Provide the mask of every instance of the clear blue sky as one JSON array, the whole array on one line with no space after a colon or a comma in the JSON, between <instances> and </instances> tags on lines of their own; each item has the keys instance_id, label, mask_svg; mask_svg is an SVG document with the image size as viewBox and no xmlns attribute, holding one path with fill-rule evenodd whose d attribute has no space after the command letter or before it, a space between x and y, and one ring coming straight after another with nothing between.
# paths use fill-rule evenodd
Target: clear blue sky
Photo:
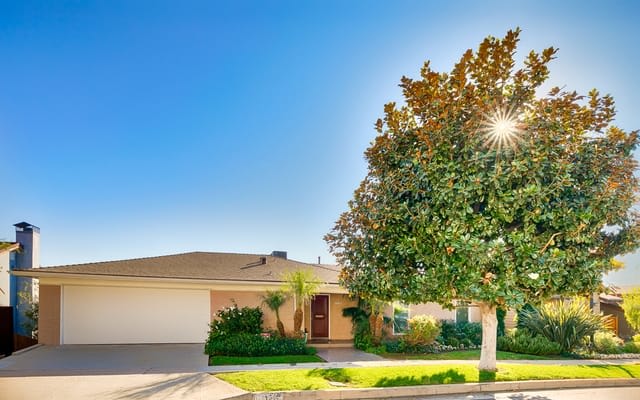
<instances>
[{"instance_id":1,"label":"clear blue sky","mask_svg":"<svg viewBox=\"0 0 640 400\"><path fill-rule=\"evenodd\" d=\"M415 76L427 58L437 70L448 71L466 48L474 48L486 35L501 36L510 28L522 27L520 54L553 45L561 49L552 66L552 83L585 92L594 86L617 99L618 125L627 130L639 128L640 10L633 2L555 1L263 1L223 1L184 2L142 1L59 2L0 1L0 176L1 180L0 239L13 239L13 223L25 220L42 228L42 265L52 265L177 253L191 250L264 253L284 249L297 260L333 262L321 237L329 231L367 170L362 154L375 135L373 124L386 102L400 99L399 80L402 75ZM609 279L615 283L640 282L640 257L631 257L626 270Z\"/></svg>"}]
</instances>

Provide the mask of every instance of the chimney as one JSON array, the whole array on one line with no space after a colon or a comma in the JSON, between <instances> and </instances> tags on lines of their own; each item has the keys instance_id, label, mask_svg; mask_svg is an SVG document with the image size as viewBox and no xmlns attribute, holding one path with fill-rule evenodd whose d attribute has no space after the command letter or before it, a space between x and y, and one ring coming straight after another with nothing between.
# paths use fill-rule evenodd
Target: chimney
<instances>
[{"instance_id":1,"label":"chimney","mask_svg":"<svg viewBox=\"0 0 640 400\"><path fill-rule=\"evenodd\" d=\"M287 258L287 252L285 251L272 251L271 256L281 258L286 260Z\"/></svg>"},{"instance_id":2,"label":"chimney","mask_svg":"<svg viewBox=\"0 0 640 400\"><path fill-rule=\"evenodd\" d=\"M21 269L40 268L40 228L26 222L21 222L13 225L16 227L16 242L21 245L21 251L16 253L15 267Z\"/></svg>"}]
</instances>

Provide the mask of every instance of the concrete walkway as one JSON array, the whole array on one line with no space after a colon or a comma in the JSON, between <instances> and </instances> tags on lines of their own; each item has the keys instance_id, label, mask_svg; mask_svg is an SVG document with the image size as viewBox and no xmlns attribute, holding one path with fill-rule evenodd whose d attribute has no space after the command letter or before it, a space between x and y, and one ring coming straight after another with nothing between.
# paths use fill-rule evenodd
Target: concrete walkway
<instances>
[{"instance_id":1,"label":"concrete walkway","mask_svg":"<svg viewBox=\"0 0 640 400\"><path fill-rule=\"evenodd\" d=\"M327 362L349 362L372 361L384 361L385 359L381 356L369 353L353 348L317 348L317 355Z\"/></svg>"}]
</instances>

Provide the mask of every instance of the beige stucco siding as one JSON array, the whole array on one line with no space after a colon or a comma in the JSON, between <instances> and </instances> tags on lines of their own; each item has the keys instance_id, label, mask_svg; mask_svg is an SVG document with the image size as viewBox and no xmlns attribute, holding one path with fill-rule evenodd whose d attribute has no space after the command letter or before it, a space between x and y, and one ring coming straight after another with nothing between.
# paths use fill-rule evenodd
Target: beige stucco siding
<instances>
[{"instance_id":1,"label":"beige stucco siding","mask_svg":"<svg viewBox=\"0 0 640 400\"><path fill-rule=\"evenodd\" d=\"M353 338L351 318L342 316L342 311L344 308L357 306L357 300L350 299L348 295L336 294L331 294L329 299L330 303L330 338L333 340L345 340Z\"/></svg>"},{"instance_id":2,"label":"beige stucco siding","mask_svg":"<svg viewBox=\"0 0 640 400\"><path fill-rule=\"evenodd\" d=\"M410 305L409 310L409 316L410 318L417 315L430 315L434 317L439 320L455 320L456 313L455 310L448 310L443 308L436 303L423 303L425 304ZM391 307L391 316L394 310Z\"/></svg>"},{"instance_id":3,"label":"beige stucco siding","mask_svg":"<svg viewBox=\"0 0 640 400\"><path fill-rule=\"evenodd\" d=\"M38 332L38 339L39 343L47 345L60 345L60 321L61 287L58 285L39 285L39 309Z\"/></svg>"},{"instance_id":4,"label":"beige stucco siding","mask_svg":"<svg viewBox=\"0 0 640 400\"><path fill-rule=\"evenodd\" d=\"M242 291L230 291L212 290L210 298L211 300L211 319L213 320L217 311L231 306L235 303L240 307L260 307L263 312L263 327L267 330L276 330L276 317L274 312L270 310L267 306L263 304L263 296L267 292L259 291L252 292ZM293 331L293 318L295 307L293 300L289 298L280 309L279 314L287 333Z\"/></svg>"}]
</instances>

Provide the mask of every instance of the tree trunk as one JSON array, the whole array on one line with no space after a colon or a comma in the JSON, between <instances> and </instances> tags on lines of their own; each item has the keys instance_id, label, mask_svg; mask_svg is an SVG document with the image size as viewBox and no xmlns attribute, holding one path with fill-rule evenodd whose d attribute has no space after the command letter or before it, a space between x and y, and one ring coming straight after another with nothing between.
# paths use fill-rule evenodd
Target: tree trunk
<instances>
[{"instance_id":1,"label":"tree trunk","mask_svg":"<svg viewBox=\"0 0 640 400\"><path fill-rule=\"evenodd\" d=\"M278 319L277 322L277 329L281 337L286 337L286 334L284 326L281 320Z\"/></svg>"},{"instance_id":2,"label":"tree trunk","mask_svg":"<svg viewBox=\"0 0 640 400\"><path fill-rule=\"evenodd\" d=\"M482 337L481 358L478 366L479 370L484 371L494 372L497 370L496 363L496 351L497 329L497 325L496 306L481 302L478 304L481 313L482 321Z\"/></svg>"},{"instance_id":3,"label":"tree trunk","mask_svg":"<svg viewBox=\"0 0 640 400\"><path fill-rule=\"evenodd\" d=\"M301 330L303 319L303 311L301 307L297 307L294 314L294 334L297 338L301 336Z\"/></svg>"},{"instance_id":4,"label":"tree trunk","mask_svg":"<svg viewBox=\"0 0 640 400\"><path fill-rule=\"evenodd\" d=\"M380 343L382 339L382 333L384 321L384 317L382 313L378 313L376 316L375 322L374 337L377 344L381 344Z\"/></svg>"}]
</instances>

